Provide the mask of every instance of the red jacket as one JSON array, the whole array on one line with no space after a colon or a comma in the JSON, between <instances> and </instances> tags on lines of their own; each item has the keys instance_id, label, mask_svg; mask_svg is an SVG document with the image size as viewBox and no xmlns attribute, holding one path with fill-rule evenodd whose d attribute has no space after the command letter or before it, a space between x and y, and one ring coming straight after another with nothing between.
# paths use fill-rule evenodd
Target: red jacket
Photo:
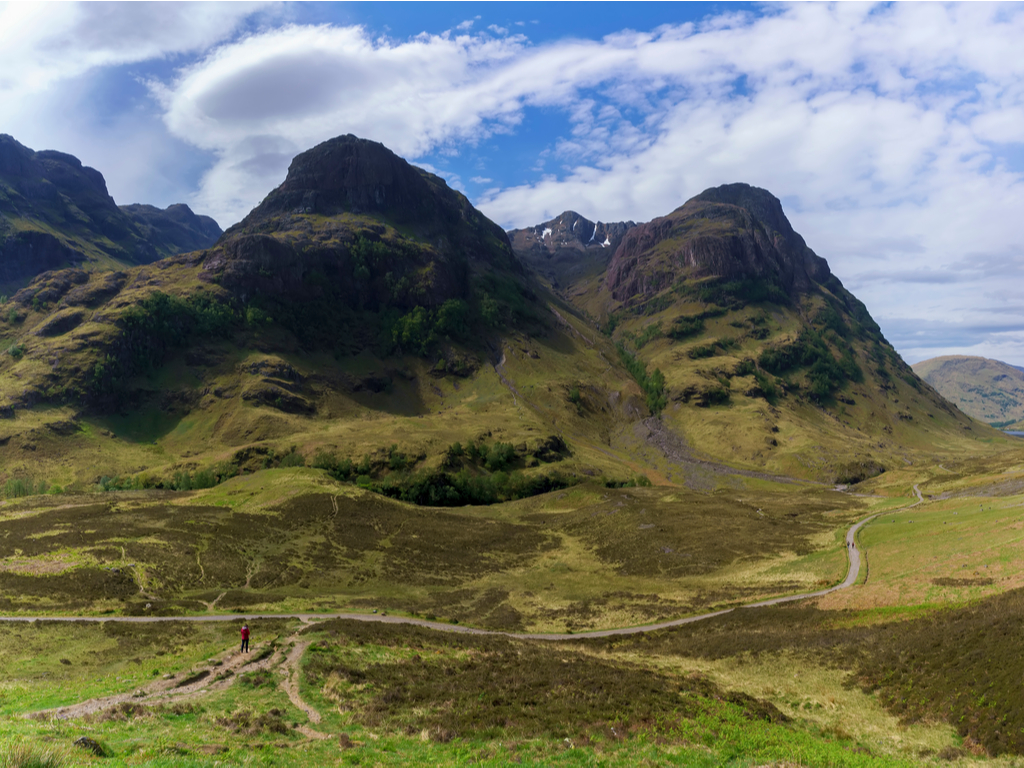
<instances>
[{"instance_id":1,"label":"red jacket","mask_svg":"<svg viewBox=\"0 0 1024 768\"><path fill-rule=\"evenodd\" d=\"M241 635L242 639L248 639L250 634L249 628L247 626L243 626L241 629Z\"/></svg>"}]
</instances>

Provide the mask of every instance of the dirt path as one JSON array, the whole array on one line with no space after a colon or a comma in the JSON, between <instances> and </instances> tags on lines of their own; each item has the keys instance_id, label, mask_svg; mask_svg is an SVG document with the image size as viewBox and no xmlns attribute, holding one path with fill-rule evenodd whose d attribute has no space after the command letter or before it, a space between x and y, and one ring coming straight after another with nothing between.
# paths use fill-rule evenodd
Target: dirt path
<instances>
[{"instance_id":1,"label":"dirt path","mask_svg":"<svg viewBox=\"0 0 1024 768\"><path fill-rule=\"evenodd\" d=\"M268 643L255 645L249 654L243 654L236 651L223 652L184 672L149 683L133 691L92 699L76 704L33 712L25 716L50 718L60 720L78 718L115 707L126 702L142 704L161 704L194 697L229 687L235 681L237 674L267 669L283 660L283 655L279 652L260 658Z\"/></svg>"},{"instance_id":2,"label":"dirt path","mask_svg":"<svg viewBox=\"0 0 1024 768\"><path fill-rule=\"evenodd\" d=\"M298 641L298 633L288 639L295 644L285 658L279 671L283 677L281 686L294 706L304 712L314 725L319 724L322 718L320 712L303 700L299 692L299 666L302 657L311 640ZM306 725L301 725L296 729L308 738L320 740L332 737Z\"/></svg>"}]
</instances>

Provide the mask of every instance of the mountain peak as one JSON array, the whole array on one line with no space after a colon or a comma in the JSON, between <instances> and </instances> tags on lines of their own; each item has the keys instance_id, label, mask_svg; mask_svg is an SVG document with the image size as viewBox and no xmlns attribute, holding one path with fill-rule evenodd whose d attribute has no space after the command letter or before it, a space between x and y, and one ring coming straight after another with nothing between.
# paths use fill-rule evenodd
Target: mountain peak
<instances>
[{"instance_id":1,"label":"mountain peak","mask_svg":"<svg viewBox=\"0 0 1024 768\"><path fill-rule=\"evenodd\" d=\"M744 183L732 183L706 189L689 202L713 203L731 205L747 210L762 223L785 235L791 235L795 233L783 210L781 201L767 190Z\"/></svg>"},{"instance_id":2,"label":"mountain peak","mask_svg":"<svg viewBox=\"0 0 1024 768\"><path fill-rule=\"evenodd\" d=\"M627 301L638 295L650 296L662 290L684 275L692 278L715 277L731 280L767 280L793 296L829 279L831 275L826 262L815 254L794 230L783 212L781 202L767 191L745 184L730 184L705 190L668 215L636 227L627 232L609 267L607 284L616 300Z\"/></svg>"},{"instance_id":3,"label":"mountain peak","mask_svg":"<svg viewBox=\"0 0 1024 768\"><path fill-rule=\"evenodd\" d=\"M285 181L276 189L247 217L262 218L282 213L335 215L342 212L413 214L431 195L431 186L447 189L446 183L440 178L414 167L380 143L364 139L349 134L328 140L296 156L290 165Z\"/></svg>"}]
</instances>

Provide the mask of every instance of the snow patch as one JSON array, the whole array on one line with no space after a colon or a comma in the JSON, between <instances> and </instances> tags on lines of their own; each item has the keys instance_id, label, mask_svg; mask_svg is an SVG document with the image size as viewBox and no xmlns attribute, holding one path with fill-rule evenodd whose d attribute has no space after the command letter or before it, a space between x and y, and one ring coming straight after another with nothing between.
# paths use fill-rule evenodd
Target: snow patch
<instances>
[{"instance_id":1,"label":"snow patch","mask_svg":"<svg viewBox=\"0 0 1024 768\"><path fill-rule=\"evenodd\" d=\"M606 235L606 240L602 243L602 247L606 247L610 245L610 240L608 236Z\"/></svg>"},{"instance_id":2,"label":"snow patch","mask_svg":"<svg viewBox=\"0 0 1024 768\"><path fill-rule=\"evenodd\" d=\"M542 233L542 238L544 238L549 237L552 233L552 229L550 228L545 228Z\"/></svg>"},{"instance_id":3,"label":"snow patch","mask_svg":"<svg viewBox=\"0 0 1024 768\"><path fill-rule=\"evenodd\" d=\"M592 233L591 237L588 242L588 243L593 242L596 236L598 226L599 225L595 224L593 233Z\"/></svg>"}]
</instances>

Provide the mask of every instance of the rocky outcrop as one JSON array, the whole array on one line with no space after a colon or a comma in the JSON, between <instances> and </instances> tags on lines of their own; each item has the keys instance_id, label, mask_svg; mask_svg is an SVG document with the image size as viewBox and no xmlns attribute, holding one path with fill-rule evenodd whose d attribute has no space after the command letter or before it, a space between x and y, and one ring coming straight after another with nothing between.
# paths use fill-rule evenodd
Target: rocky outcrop
<instances>
[{"instance_id":1,"label":"rocky outcrop","mask_svg":"<svg viewBox=\"0 0 1024 768\"><path fill-rule=\"evenodd\" d=\"M469 262L482 260L496 266L520 270L521 266L513 254L505 232L475 209L463 195L449 188L442 178L413 166L379 143L347 135L332 139L296 156L291 163L286 180L241 222L228 230L225 239L247 234L267 234L291 230L298 217L312 215L335 218L349 214L400 223L413 240L429 242L440 254L457 252ZM331 232L338 233L353 229L343 220L336 220L330 226Z\"/></svg>"},{"instance_id":2,"label":"rocky outcrop","mask_svg":"<svg viewBox=\"0 0 1024 768\"><path fill-rule=\"evenodd\" d=\"M638 296L650 296L668 287L681 278L719 277L728 280L748 279L771 282L792 296L807 291L815 284L825 283L832 276L825 260L815 255L786 219L779 200L764 190L744 184L732 184L707 190L668 215L633 228L625 234L608 268L606 285L615 300L625 301Z\"/></svg>"},{"instance_id":3,"label":"rocky outcrop","mask_svg":"<svg viewBox=\"0 0 1024 768\"><path fill-rule=\"evenodd\" d=\"M210 217L197 217L185 205L174 205L163 211L151 206L130 206L119 208L109 194L102 174L71 155L51 150L35 152L5 134L0 134L0 286L16 286L45 271L93 261L132 264L148 263L165 256L212 245L220 235L220 229Z\"/></svg>"}]
</instances>

